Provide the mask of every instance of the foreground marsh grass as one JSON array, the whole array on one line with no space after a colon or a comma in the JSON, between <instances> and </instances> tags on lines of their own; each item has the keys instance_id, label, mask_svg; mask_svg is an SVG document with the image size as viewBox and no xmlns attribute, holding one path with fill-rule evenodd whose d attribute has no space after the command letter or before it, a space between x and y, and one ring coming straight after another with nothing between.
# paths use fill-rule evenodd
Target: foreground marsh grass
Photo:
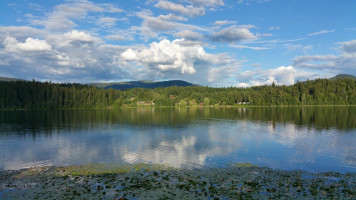
<instances>
[{"instance_id":1,"label":"foreground marsh grass","mask_svg":"<svg viewBox=\"0 0 356 200\"><path fill-rule=\"evenodd\" d=\"M268 199L272 198L293 199L356 199L356 173L349 173L343 174L334 172L318 173L311 173L304 171L287 171L255 166L247 163L235 164L228 168L214 168L199 170L175 169L162 165L138 164L92 164L81 166L57 167L45 167L14 171L0 171L0 199L121 199L248 199Z\"/></svg>"}]
</instances>

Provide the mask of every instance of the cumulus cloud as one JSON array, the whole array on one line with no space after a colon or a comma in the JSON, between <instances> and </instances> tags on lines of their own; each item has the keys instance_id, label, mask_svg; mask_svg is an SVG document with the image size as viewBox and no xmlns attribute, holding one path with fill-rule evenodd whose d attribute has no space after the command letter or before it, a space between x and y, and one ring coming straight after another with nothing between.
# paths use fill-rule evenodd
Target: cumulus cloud
<instances>
[{"instance_id":1,"label":"cumulus cloud","mask_svg":"<svg viewBox=\"0 0 356 200\"><path fill-rule=\"evenodd\" d=\"M3 44L6 50L11 51L25 51L29 52L34 51L32 52L41 51L46 51L51 50L51 47L46 41L32 38L27 38L25 42L23 43L20 42L14 38L10 37L6 37L4 41L3 40Z\"/></svg>"},{"instance_id":2,"label":"cumulus cloud","mask_svg":"<svg viewBox=\"0 0 356 200\"><path fill-rule=\"evenodd\" d=\"M8 32L6 37L0 43L0 74L12 77L20 77L26 79L34 79L60 81L87 82L91 80L112 80L126 78L132 78L132 75L127 73L114 62L115 54L119 55L123 51L123 47L112 45L103 44L100 39L82 31L74 30L66 33L51 33L47 35L44 34L41 39L29 37L21 40L13 36L12 32ZM81 77L80 81L77 77ZM20 38L24 37L21 34Z\"/></svg>"},{"instance_id":3,"label":"cumulus cloud","mask_svg":"<svg viewBox=\"0 0 356 200\"><path fill-rule=\"evenodd\" d=\"M143 10L137 13L131 13L127 17L138 17L143 24L126 29L115 29L115 25L120 19L106 13L125 12L121 9L115 7L111 4L101 4L84 0L74 1L70 0L58 5L42 16L29 16L30 23L36 27L24 26L18 27L0 26L0 74L30 79L34 78L42 80L86 82L106 80L135 79L147 79L151 80L168 79L181 79L202 84L215 85L227 79L232 80L238 74L242 61L238 61L223 53L218 54L208 53L205 48L209 39L216 42L225 42L229 43L259 38L257 34L253 34L250 30L254 26L248 25L240 26L234 25L237 21L216 21L210 24L215 27L206 27L185 23L191 17L202 15L209 9L224 5L223 0L182 0L179 4L169 0L156 1L156 7L173 13L155 16L151 10ZM134 40L138 34L143 39L159 38L158 42L153 42L148 46L141 44L122 46L107 43L102 39L121 41ZM264 47L241 45L235 45L235 48L248 48L261 51ZM84 29L95 24L102 27L106 27L104 34L94 27L89 30ZM172 41L161 38L168 38L167 34L181 38ZM216 31L209 37L205 37L204 34ZM76 28L84 23L81 29ZM345 49L351 48L345 44ZM208 40L200 40L204 38Z\"/></svg>"},{"instance_id":4,"label":"cumulus cloud","mask_svg":"<svg viewBox=\"0 0 356 200\"><path fill-rule=\"evenodd\" d=\"M342 42L340 47L341 53L340 55L309 55L301 56L294 58L293 63L294 66L300 68L307 68L317 70L332 70L338 73L356 73L356 40L350 40L352 41Z\"/></svg>"},{"instance_id":5,"label":"cumulus cloud","mask_svg":"<svg viewBox=\"0 0 356 200\"><path fill-rule=\"evenodd\" d=\"M196 44L192 45L186 44L184 39L177 39L172 41L166 40L162 40L159 42L152 42L149 47L143 48L130 48L126 50L121 54L120 59L121 65L125 66L136 65L145 67L145 72L152 76L159 76L164 77L168 75L172 77L177 77L184 74L185 80L189 79L197 81L198 80L202 82L210 82L217 81L208 74L215 71L209 71L214 68L218 68L235 62L226 55L220 54L212 54L206 53L203 47ZM227 71L223 73L229 73Z\"/></svg>"},{"instance_id":6,"label":"cumulus cloud","mask_svg":"<svg viewBox=\"0 0 356 200\"><path fill-rule=\"evenodd\" d=\"M91 43L97 42L100 40L97 38L93 37L89 34L82 31L73 30L73 31L65 33L64 32L64 37L69 40L71 41L75 41Z\"/></svg>"},{"instance_id":7,"label":"cumulus cloud","mask_svg":"<svg viewBox=\"0 0 356 200\"><path fill-rule=\"evenodd\" d=\"M11 36L18 39L23 40L24 40L30 37L34 38L37 37L42 37L46 35L47 33L46 31L38 29L28 26L0 26L0 41L3 41L11 32Z\"/></svg>"},{"instance_id":8,"label":"cumulus cloud","mask_svg":"<svg viewBox=\"0 0 356 200\"><path fill-rule=\"evenodd\" d=\"M90 34L83 31L73 30L68 32L57 34L51 34L47 36L47 40L54 46L57 48L67 48L67 51L69 47L70 48L77 46L78 48L79 46L83 48L86 46L86 47L95 45L102 42L103 41L99 38L95 37ZM72 49L75 51L80 52L78 49Z\"/></svg>"},{"instance_id":9,"label":"cumulus cloud","mask_svg":"<svg viewBox=\"0 0 356 200\"><path fill-rule=\"evenodd\" d=\"M138 12L137 15L138 17L143 19L142 25L139 27L133 27L134 30L137 30L141 32L141 36L144 38L150 38L157 37L159 33L177 29L200 29L199 27L192 25L176 22L179 21L187 20L183 17L178 16L171 14L166 15L152 16L152 15L151 11L143 10L145 11Z\"/></svg>"},{"instance_id":10,"label":"cumulus cloud","mask_svg":"<svg viewBox=\"0 0 356 200\"><path fill-rule=\"evenodd\" d=\"M150 48L147 48L140 51L138 50L129 49L122 53L121 56L123 61L135 61L142 65L146 66L150 68L156 68L163 71L172 70L179 70L181 74L187 73L191 74L196 72L194 67L194 63L195 59L201 59L207 56L203 48L199 47L187 47L177 44L177 40L171 42L167 40L163 40L158 43L154 42L150 44Z\"/></svg>"},{"instance_id":11,"label":"cumulus cloud","mask_svg":"<svg viewBox=\"0 0 356 200\"><path fill-rule=\"evenodd\" d=\"M227 42L231 43L232 42L236 42L244 40L255 39L257 38L254 34L250 32L249 28L251 28L251 26L237 26L233 25L233 26L228 27L220 30L220 31L213 33L211 37L211 40L215 42Z\"/></svg>"},{"instance_id":12,"label":"cumulus cloud","mask_svg":"<svg viewBox=\"0 0 356 200\"><path fill-rule=\"evenodd\" d=\"M203 35L197 32L196 32L189 30L182 30L175 34L176 37L184 38L192 40L199 40L199 39L203 38Z\"/></svg>"},{"instance_id":13,"label":"cumulus cloud","mask_svg":"<svg viewBox=\"0 0 356 200\"><path fill-rule=\"evenodd\" d=\"M154 6L161 9L162 9L171 11L179 13L183 15L187 15L188 16L193 17L206 14L205 13L205 11L203 7L195 7L190 5L186 6L184 6L180 4L173 3L169 1L161 0Z\"/></svg>"},{"instance_id":14,"label":"cumulus cloud","mask_svg":"<svg viewBox=\"0 0 356 200\"><path fill-rule=\"evenodd\" d=\"M142 28L141 31L144 33L153 33L153 37L156 37L157 35L156 31L165 31L174 29L178 27L179 27L180 24L175 22L169 21L162 19L163 16L159 17L161 16L157 17L145 16L142 25L143 30ZM149 32L146 32L147 31Z\"/></svg>"},{"instance_id":15,"label":"cumulus cloud","mask_svg":"<svg viewBox=\"0 0 356 200\"><path fill-rule=\"evenodd\" d=\"M237 75L237 81L239 82L238 87L243 87L263 85L269 85L273 83L273 82L278 85L290 85L294 84L296 80L305 80L314 76L316 75L313 73L308 72L300 70L296 70L293 66L281 66L281 67L270 69L262 70L264 69L257 69L249 71L245 71Z\"/></svg>"},{"instance_id":16,"label":"cumulus cloud","mask_svg":"<svg viewBox=\"0 0 356 200\"><path fill-rule=\"evenodd\" d=\"M356 53L356 40L353 40L351 41L339 43L343 46L341 46L343 52L346 53L351 54Z\"/></svg>"},{"instance_id":17,"label":"cumulus cloud","mask_svg":"<svg viewBox=\"0 0 356 200\"><path fill-rule=\"evenodd\" d=\"M216 21L214 22L214 26L220 27L223 26L230 24L235 24L238 22L236 21L222 20L218 21Z\"/></svg>"}]
</instances>

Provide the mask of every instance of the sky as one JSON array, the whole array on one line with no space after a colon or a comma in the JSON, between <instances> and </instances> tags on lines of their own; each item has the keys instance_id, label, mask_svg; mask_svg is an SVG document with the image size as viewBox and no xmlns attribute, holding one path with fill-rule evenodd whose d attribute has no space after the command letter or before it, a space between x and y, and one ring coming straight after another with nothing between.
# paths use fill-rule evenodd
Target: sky
<instances>
[{"instance_id":1,"label":"sky","mask_svg":"<svg viewBox=\"0 0 356 200\"><path fill-rule=\"evenodd\" d=\"M356 74L356 1L351 0L196 0L66 0L0 0L0 76L33 80L60 82L75 82L79 83L147 80L151 81L182 80L205 86L220 87L246 87L269 84L288 85L309 79L327 78L340 74Z\"/></svg>"}]
</instances>

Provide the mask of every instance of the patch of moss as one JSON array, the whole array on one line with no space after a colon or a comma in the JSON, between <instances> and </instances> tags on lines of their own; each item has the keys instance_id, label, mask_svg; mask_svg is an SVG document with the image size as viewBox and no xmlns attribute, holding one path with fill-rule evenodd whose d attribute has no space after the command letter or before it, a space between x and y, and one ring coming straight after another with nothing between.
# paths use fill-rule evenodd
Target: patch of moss
<instances>
[{"instance_id":1,"label":"patch of moss","mask_svg":"<svg viewBox=\"0 0 356 200\"><path fill-rule=\"evenodd\" d=\"M61 176L70 175L76 176L87 175L107 175L119 173L126 173L130 172L147 171L145 172L151 171L168 170L172 170L173 168L165 165L155 164L147 164L143 163L133 164L124 164L120 163L110 164L92 163L94 164L90 164L78 166L59 167L56 171L56 174Z\"/></svg>"},{"instance_id":2,"label":"patch of moss","mask_svg":"<svg viewBox=\"0 0 356 200\"><path fill-rule=\"evenodd\" d=\"M248 162L244 163L231 163L229 164L233 167L258 167L258 165L254 165Z\"/></svg>"}]
</instances>

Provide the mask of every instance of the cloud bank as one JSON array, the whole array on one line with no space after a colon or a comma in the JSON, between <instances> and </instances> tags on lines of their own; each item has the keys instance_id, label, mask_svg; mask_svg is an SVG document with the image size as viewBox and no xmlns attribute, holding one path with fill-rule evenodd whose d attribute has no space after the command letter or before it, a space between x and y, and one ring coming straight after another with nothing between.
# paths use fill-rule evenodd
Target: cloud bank
<instances>
[{"instance_id":1,"label":"cloud bank","mask_svg":"<svg viewBox=\"0 0 356 200\"><path fill-rule=\"evenodd\" d=\"M356 40L352 40L350 41L338 43L340 44L340 55L335 55L331 54L327 55L309 55L296 57L293 61L293 64L295 67L316 70L320 70L329 72L332 71L336 73L351 73L356 74Z\"/></svg>"},{"instance_id":2,"label":"cloud bank","mask_svg":"<svg viewBox=\"0 0 356 200\"><path fill-rule=\"evenodd\" d=\"M261 5L269 0L247 0L234 2L219 0L182 0L178 1L164 0L102 3L97 1L81 0L70 0L62 2L55 2L51 5L36 3L23 3L29 8L21 14L15 14L18 18L9 22L3 20L2 24L13 24L0 26L0 75L26 79L51 80L55 82L79 82L137 80L155 80L180 79L203 85L216 86L251 86L275 83L288 85L300 80L317 77L325 77L341 73L356 73L355 64L356 41L348 39L335 41L329 54L310 54L322 48L311 40L317 40L322 33L324 38L340 34L342 31L327 27L314 27L316 32L302 30L291 40L285 31L289 30L283 23L259 21L254 19L246 20L244 15L234 15L238 9L248 9ZM335 44L339 46L339 54L335 53ZM352 31L349 25L344 31ZM286 34L286 38L282 38L280 34ZM4 11L12 5L8 4Z\"/></svg>"}]
</instances>

